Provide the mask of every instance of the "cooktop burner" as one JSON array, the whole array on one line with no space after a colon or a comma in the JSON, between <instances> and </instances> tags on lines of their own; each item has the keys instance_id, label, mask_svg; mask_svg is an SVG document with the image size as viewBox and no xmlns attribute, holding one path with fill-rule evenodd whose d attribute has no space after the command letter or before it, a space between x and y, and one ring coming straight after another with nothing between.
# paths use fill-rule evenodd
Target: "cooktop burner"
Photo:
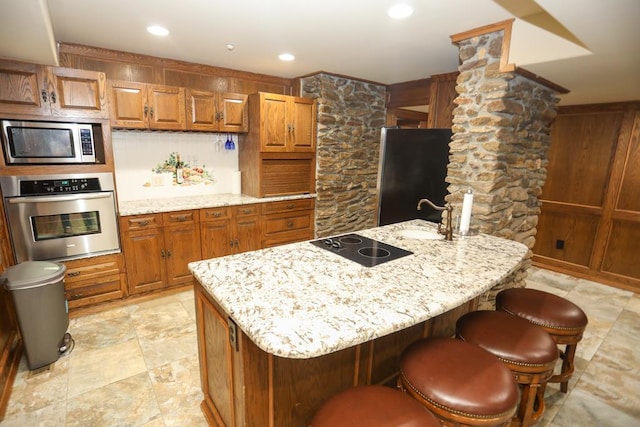
<instances>
[{"instance_id":1,"label":"cooktop burner","mask_svg":"<svg viewBox=\"0 0 640 427\"><path fill-rule=\"evenodd\" d=\"M311 241L310 243L314 245L330 251L343 257L367 267L371 267L377 265L412 254L412 252L393 246L356 234L351 233L339 236Z\"/></svg>"}]
</instances>

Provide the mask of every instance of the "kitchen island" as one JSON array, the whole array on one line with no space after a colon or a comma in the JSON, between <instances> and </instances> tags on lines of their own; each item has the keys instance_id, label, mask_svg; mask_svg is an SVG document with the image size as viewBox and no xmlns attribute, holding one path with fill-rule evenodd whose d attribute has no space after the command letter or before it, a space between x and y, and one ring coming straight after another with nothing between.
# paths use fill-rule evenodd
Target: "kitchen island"
<instances>
[{"instance_id":1,"label":"kitchen island","mask_svg":"<svg viewBox=\"0 0 640 427\"><path fill-rule=\"evenodd\" d=\"M415 220L357 232L357 234L412 252L412 254L372 267L366 267L308 242L303 242L188 264L194 278L202 387L204 392L203 411L212 425L231 426L307 426L315 412L327 398L348 387L365 384L391 384L397 377L399 352L410 343L423 337L452 335L456 318L476 307L478 297L503 280L518 268L528 249L520 243L485 235L469 236L452 240L406 237L402 229L428 233L418 237L433 236L435 225L425 221Z\"/></svg>"}]
</instances>

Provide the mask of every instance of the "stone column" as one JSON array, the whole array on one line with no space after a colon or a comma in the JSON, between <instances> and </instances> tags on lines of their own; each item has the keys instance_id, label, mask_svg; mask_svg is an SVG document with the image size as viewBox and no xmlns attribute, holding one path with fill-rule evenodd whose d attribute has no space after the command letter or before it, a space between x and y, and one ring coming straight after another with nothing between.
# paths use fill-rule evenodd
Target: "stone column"
<instances>
[{"instance_id":1,"label":"stone column","mask_svg":"<svg viewBox=\"0 0 640 427\"><path fill-rule=\"evenodd\" d=\"M529 254L519 270L484 297L481 307L490 308L494 305L495 295L503 287L524 286L526 271L531 264L532 249L534 245L540 207L539 197L546 177L547 155L550 139L550 125L556 114L558 99L554 90L532 79L529 73L520 73L515 67L507 65L508 43L511 22L457 35L451 37L459 48L460 63L456 89L458 95L455 101L450 160L447 179L450 194L447 200L454 205L454 217L460 214L463 195L469 188L475 193L471 226L480 232L518 241L530 248Z\"/></svg>"},{"instance_id":2,"label":"stone column","mask_svg":"<svg viewBox=\"0 0 640 427\"><path fill-rule=\"evenodd\" d=\"M320 237L344 233L375 226L377 214L376 195L377 177L381 130L385 123L386 115L385 101L386 87L379 85L326 74L319 74L302 78L302 96L316 98L318 114L317 120L316 213L316 235Z\"/></svg>"}]
</instances>

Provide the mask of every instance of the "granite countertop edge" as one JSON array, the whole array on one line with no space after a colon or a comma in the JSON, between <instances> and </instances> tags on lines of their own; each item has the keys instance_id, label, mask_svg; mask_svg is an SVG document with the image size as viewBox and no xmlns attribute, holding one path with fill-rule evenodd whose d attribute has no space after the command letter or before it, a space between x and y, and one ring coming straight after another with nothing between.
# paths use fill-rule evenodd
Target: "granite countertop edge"
<instances>
[{"instance_id":1,"label":"granite countertop edge","mask_svg":"<svg viewBox=\"0 0 640 427\"><path fill-rule=\"evenodd\" d=\"M118 201L118 212L120 216L126 216L168 212L186 210L206 208L210 208L272 202L311 198L315 198L317 194L308 194L276 196L260 198L239 194L223 193L218 194L187 196L164 198L157 198L134 200Z\"/></svg>"}]
</instances>

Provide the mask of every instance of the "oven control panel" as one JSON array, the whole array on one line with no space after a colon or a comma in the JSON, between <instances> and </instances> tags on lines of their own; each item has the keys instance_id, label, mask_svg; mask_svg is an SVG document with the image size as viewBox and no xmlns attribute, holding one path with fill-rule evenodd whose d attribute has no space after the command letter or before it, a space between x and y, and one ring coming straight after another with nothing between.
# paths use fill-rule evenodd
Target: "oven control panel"
<instances>
[{"instance_id":1,"label":"oven control panel","mask_svg":"<svg viewBox=\"0 0 640 427\"><path fill-rule=\"evenodd\" d=\"M71 178L69 179L59 179L51 180L47 179L39 180L28 180L20 181L20 195L24 196L31 195L62 194L102 191L99 178Z\"/></svg>"}]
</instances>

